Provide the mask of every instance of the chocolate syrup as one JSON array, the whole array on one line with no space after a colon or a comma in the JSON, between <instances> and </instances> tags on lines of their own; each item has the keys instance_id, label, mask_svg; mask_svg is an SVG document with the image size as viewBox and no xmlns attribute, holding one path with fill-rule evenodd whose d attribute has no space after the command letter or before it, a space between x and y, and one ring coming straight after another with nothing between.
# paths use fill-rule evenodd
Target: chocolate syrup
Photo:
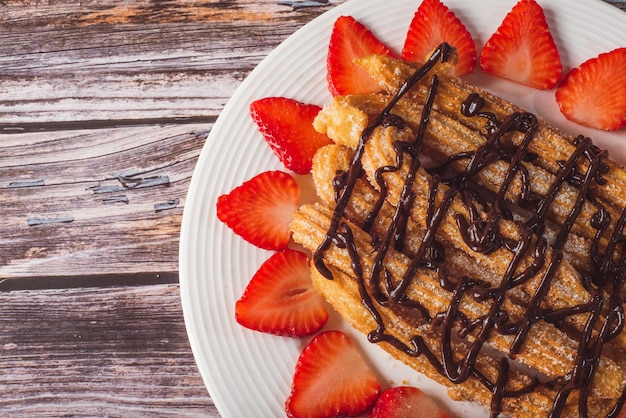
<instances>
[{"instance_id":1,"label":"chocolate syrup","mask_svg":"<svg viewBox=\"0 0 626 418\"><path fill-rule=\"evenodd\" d=\"M314 254L314 265L326 278L333 279L322 258L332 244L347 249L358 284L362 303L378 324L368 335L370 343L386 342L410 356L424 356L439 373L455 384L474 377L492 393L490 407L493 418L501 413L504 399L522 396L543 384L556 393L549 417L559 417L571 393L578 393L579 415L586 418L588 398L604 346L623 331L625 320L621 291L626 281L626 253L623 249L626 209L610 232L610 213L595 197L594 188L603 186L608 167L604 162L608 154L594 146L589 138L581 136L574 140L575 150L566 161L561 161L553 182L544 196L534 192L530 175L525 165L538 157L528 150L539 126L536 116L525 112L516 112L499 121L493 113L482 112L486 100L474 92L463 102L460 111L463 116L485 118L486 142L475 150L450 156L441 164L428 170L431 175L427 196L426 227L421 243L398 283L393 286L383 262L390 250L403 251L410 211L414 200L413 185L416 174L421 167L420 152L439 84L437 75L431 76L418 132L412 142L395 144L396 166L380 167L375 176L381 195L362 227L369 232L387 196L386 173L398 170L403 164L406 155L410 157L410 166L387 233L376 242L373 268L368 272L363 271L349 225L341 220L358 179L364 176L361 160L366 145L375 128L392 126L403 129L406 122L390 113L398 101L433 69L438 61L445 62L450 54L450 46L441 44L426 64L415 71L371 125L362 134L349 171L340 173L335 183L336 207L326 237ZM511 362L522 349L533 326L542 320L563 329L568 317L587 313L585 327L578 334L578 351L571 371L566 375L540 382L535 375L525 387L512 391L509 387ZM585 203L590 203L597 210L589 225L597 231L591 246L590 257L592 264L581 280L589 295L588 302L558 309L548 309L542 306L564 257L564 247ZM437 240L437 233L454 199L460 200L467 209L467 217L457 213L455 218L458 231L471 251L488 254L504 248L511 253L510 264L496 286L474 277L450 278L443 272L446 261L445 248ZM435 352L416 334L408 345L388 333L379 309L416 309L440 334L439 351ZM410 300L406 292L421 268L437 272L441 286L452 293L448 308L432 317L418 301ZM497 376L493 382L474 366L492 332L514 336L507 355L499 359ZM549 250L545 235L548 211L565 182L577 188L577 195ZM517 222L518 240L501 236L498 226L502 219L514 219L504 198L515 179L519 179L522 187L516 204L533 214ZM529 301L522 319L513 323L503 305L512 290L540 274L539 286ZM476 184L473 177L498 160L508 162L508 170L498 191L491 195ZM490 302L489 312L482 317L471 321L460 312L461 303L468 298ZM455 337L464 338L471 334L473 339L464 343L466 350L459 360ZM626 391L616 403L608 417L616 417L626 398ZM515 147L505 138L513 133L523 135L523 140ZM450 174L452 162L465 162L463 171ZM435 197L444 185L447 189L438 203ZM519 272L522 260L533 260L524 270ZM601 248L600 239L608 239L608 244Z\"/></svg>"}]
</instances>

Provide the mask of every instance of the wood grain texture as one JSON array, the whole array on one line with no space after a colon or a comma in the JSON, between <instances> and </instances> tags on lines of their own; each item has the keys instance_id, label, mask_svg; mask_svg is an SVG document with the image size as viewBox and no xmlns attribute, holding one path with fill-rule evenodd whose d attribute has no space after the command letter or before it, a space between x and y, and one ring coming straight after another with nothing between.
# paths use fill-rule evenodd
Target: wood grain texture
<instances>
[{"instance_id":1,"label":"wood grain texture","mask_svg":"<svg viewBox=\"0 0 626 418\"><path fill-rule=\"evenodd\" d=\"M0 65L3 81L0 85L0 126L60 121L125 120L163 119L217 116L230 96L245 77L268 53L293 32L329 7L311 7L299 9L273 1L251 1L239 0L206 2L188 1L138 1L121 3L109 0L81 2L55 1L49 6L0 7L0 21L4 22L0 34Z\"/></svg>"},{"instance_id":2,"label":"wood grain texture","mask_svg":"<svg viewBox=\"0 0 626 418\"><path fill-rule=\"evenodd\" d=\"M0 92L0 208L4 218L0 223L0 278L150 272L177 272L178 237L187 188L198 155L206 137L223 106L247 74L287 36L331 6L296 8L273 1L136 1L130 2L102 1L6 2L0 8L0 66L2 73Z\"/></svg>"},{"instance_id":3,"label":"wood grain texture","mask_svg":"<svg viewBox=\"0 0 626 418\"><path fill-rule=\"evenodd\" d=\"M195 365L181 317L178 285L145 286L14 292L0 294L0 359L3 369L0 379L0 411L6 416L218 416Z\"/></svg>"},{"instance_id":4,"label":"wood grain texture","mask_svg":"<svg viewBox=\"0 0 626 418\"><path fill-rule=\"evenodd\" d=\"M210 125L169 125L165 126L146 126L9 135L4 138L0 150L0 210L4 217L0 225L0 278L10 278L49 275L82 275L116 273L177 272L178 237L183 208L191 175Z\"/></svg>"}]
</instances>

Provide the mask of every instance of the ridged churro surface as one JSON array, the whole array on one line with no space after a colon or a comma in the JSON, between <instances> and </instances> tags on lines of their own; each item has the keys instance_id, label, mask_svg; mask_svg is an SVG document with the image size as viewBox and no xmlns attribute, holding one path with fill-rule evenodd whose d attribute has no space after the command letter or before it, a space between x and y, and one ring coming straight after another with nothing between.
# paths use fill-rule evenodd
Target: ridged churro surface
<instances>
[{"instance_id":1,"label":"ridged churro surface","mask_svg":"<svg viewBox=\"0 0 626 418\"><path fill-rule=\"evenodd\" d=\"M313 176L320 202L302 206L292 222L293 239L311 251L314 285L345 319L369 339L420 372L449 387L453 399L474 400L490 408L493 416L503 413L518 417L557 416L616 416L621 409L626 388L626 369L623 291L626 274L622 236L625 221L626 173L586 137L569 137L546 125L543 121L505 101L443 74L450 47L442 45L418 72L413 65L385 57L371 56L359 61L387 92L374 95L337 97L317 116L315 127L336 142L319 150L314 159ZM615 197L615 189L625 193Z\"/></svg>"}]
</instances>

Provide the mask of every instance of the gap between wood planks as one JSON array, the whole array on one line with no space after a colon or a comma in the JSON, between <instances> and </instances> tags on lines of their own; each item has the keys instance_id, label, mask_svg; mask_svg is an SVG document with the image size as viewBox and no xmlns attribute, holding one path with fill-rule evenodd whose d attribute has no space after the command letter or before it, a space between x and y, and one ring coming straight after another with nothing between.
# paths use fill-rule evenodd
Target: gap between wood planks
<instances>
[{"instance_id":1,"label":"gap between wood planks","mask_svg":"<svg viewBox=\"0 0 626 418\"><path fill-rule=\"evenodd\" d=\"M126 286L141 286L171 284L178 284L179 280L179 276L178 272L160 272L158 273L140 273L118 274L87 275L81 276L55 276L12 278L0 280L0 292L5 292L29 290L64 289L71 288L117 287Z\"/></svg>"},{"instance_id":2,"label":"gap between wood planks","mask_svg":"<svg viewBox=\"0 0 626 418\"><path fill-rule=\"evenodd\" d=\"M192 124L216 123L217 116L197 116L195 117L148 118L144 119L97 120L52 122L13 124L0 124L0 134L17 134L39 132L64 131L91 129L101 129L132 126L155 125L168 125L177 124L179 125Z\"/></svg>"}]
</instances>

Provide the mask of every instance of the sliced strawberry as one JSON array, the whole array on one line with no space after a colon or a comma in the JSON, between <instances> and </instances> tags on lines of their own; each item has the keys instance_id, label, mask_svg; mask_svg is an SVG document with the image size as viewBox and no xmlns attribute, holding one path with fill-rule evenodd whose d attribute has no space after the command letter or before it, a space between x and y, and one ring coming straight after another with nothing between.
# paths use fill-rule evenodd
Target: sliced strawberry
<instances>
[{"instance_id":1,"label":"sliced strawberry","mask_svg":"<svg viewBox=\"0 0 626 418\"><path fill-rule=\"evenodd\" d=\"M308 174L311 169L313 156L319 147L332 143L330 139L324 134L319 133L312 127L313 120L321 109L319 106L302 103L292 99L280 97L269 97L254 101L250 106L250 112L253 119L266 141L285 167L299 174Z\"/></svg>"},{"instance_id":2,"label":"sliced strawberry","mask_svg":"<svg viewBox=\"0 0 626 418\"><path fill-rule=\"evenodd\" d=\"M357 349L346 335L339 331L326 331L316 336L304 349L297 362L290 395L286 402L286 412L288 417L314 417L318 418L342 416L357 416L368 410L374 403L379 395L380 385L377 379Z\"/></svg>"},{"instance_id":3,"label":"sliced strawberry","mask_svg":"<svg viewBox=\"0 0 626 418\"><path fill-rule=\"evenodd\" d=\"M476 62L476 47L471 35L464 25L447 6L438 0L424 0L417 9L410 24L402 52L402 58L406 61L424 63L439 44L446 42L457 49L458 61L451 74L458 76L468 74L474 70Z\"/></svg>"},{"instance_id":4,"label":"sliced strawberry","mask_svg":"<svg viewBox=\"0 0 626 418\"><path fill-rule=\"evenodd\" d=\"M568 73L556 91L556 99L563 114L570 120L585 126L610 131L626 126L626 48L619 48L609 52L601 54L597 57L590 59Z\"/></svg>"},{"instance_id":5,"label":"sliced strawberry","mask_svg":"<svg viewBox=\"0 0 626 418\"><path fill-rule=\"evenodd\" d=\"M249 283L240 299L235 304L235 314L237 322L247 328L258 331L277 335L290 336L303 336L312 334L320 330L327 320L328 316L323 299L315 290L312 284L308 257L304 253L288 249L276 253L263 263Z\"/></svg>"},{"instance_id":6,"label":"sliced strawberry","mask_svg":"<svg viewBox=\"0 0 626 418\"><path fill-rule=\"evenodd\" d=\"M436 404L434 400L417 388L408 386L389 388L379 398L369 416L369 418L398 418L417 417L440 418L449 418L449 416Z\"/></svg>"},{"instance_id":7,"label":"sliced strawberry","mask_svg":"<svg viewBox=\"0 0 626 418\"><path fill-rule=\"evenodd\" d=\"M259 174L226 194L219 197L216 206L218 218L236 233L247 241L260 248L272 250L286 249L290 238L289 226L297 209L300 195L300 189L294 178L289 174L278 171L268 171Z\"/></svg>"},{"instance_id":8,"label":"sliced strawberry","mask_svg":"<svg viewBox=\"0 0 626 418\"><path fill-rule=\"evenodd\" d=\"M352 94L366 94L380 92L381 88L364 70L353 63L354 59L373 54L393 56L392 51L361 23L349 16L341 16L335 21L330 40L327 59L327 79L330 91L333 96Z\"/></svg>"},{"instance_id":9,"label":"sliced strawberry","mask_svg":"<svg viewBox=\"0 0 626 418\"><path fill-rule=\"evenodd\" d=\"M480 56L480 65L484 72L539 89L549 89L554 87L561 78L562 66L559 54L548 27L543 10L534 0L520 0L506 16L498 29L487 41Z\"/></svg>"}]
</instances>

